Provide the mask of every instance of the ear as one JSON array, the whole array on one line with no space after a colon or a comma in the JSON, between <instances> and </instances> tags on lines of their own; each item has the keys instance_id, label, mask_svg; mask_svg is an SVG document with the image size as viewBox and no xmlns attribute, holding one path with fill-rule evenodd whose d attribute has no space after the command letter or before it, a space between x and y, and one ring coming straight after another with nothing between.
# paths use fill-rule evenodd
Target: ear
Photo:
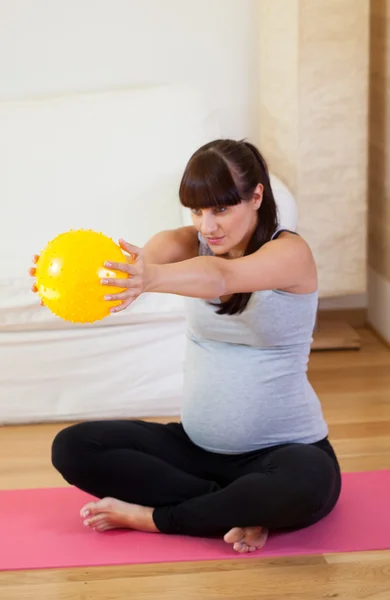
<instances>
[{"instance_id":1,"label":"ear","mask_svg":"<svg viewBox=\"0 0 390 600\"><path fill-rule=\"evenodd\" d=\"M254 210L258 210L260 207L262 202L264 186L263 185L259 183L256 187L253 194L253 206Z\"/></svg>"}]
</instances>

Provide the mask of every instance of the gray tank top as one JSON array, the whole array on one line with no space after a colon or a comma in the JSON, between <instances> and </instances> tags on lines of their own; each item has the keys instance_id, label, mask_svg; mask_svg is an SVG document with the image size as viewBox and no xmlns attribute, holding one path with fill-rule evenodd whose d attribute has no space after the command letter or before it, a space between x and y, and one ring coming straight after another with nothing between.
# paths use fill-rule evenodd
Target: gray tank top
<instances>
[{"instance_id":1,"label":"gray tank top","mask_svg":"<svg viewBox=\"0 0 390 600\"><path fill-rule=\"evenodd\" d=\"M318 398L307 378L307 368L318 304L318 293L296 294L275 290L254 292L243 314L217 315L215 306L220 300L208 301L192 298L186 298L188 327L186 355L184 369L184 394L181 418L186 433L195 444L209 451L226 454L243 453L284 443L314 443L327 436L328 430ZM212 255L211 251L200 235L199 255Z\"/></svg>"}]
</instances>

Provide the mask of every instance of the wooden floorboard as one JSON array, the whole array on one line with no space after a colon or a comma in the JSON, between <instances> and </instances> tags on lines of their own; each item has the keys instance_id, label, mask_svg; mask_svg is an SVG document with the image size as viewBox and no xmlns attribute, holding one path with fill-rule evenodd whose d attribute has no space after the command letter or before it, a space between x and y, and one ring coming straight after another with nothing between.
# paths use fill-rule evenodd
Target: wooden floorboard
<instances>
[{"instance_id":1,"label":"wooden floorboard","mask_svg":"<svg viewBox=\"0 0 390 600\"><path fill-rule=\"evenodd\" d=\"M366 552L293 557L276 559L258 558L216 561L113 567L4 572L0 573L0 600L218 600L228 598L244 600L322 600L333 598L340 600L390 600L390 551L378 552ZM390 468L390 351L371 330L359 329L361 350L318 351L312 353L309 370L310 380L320 397L330 429L330 437L338 454L343 471L354 471ZM8 427L0 428L0 489L53 486L61 486L65 483L50 465L50 444L55 434L65 424L45 424L30 426ZM6 544L6 540L0 538L0 544Z\"/></svg>"}]
</instances>

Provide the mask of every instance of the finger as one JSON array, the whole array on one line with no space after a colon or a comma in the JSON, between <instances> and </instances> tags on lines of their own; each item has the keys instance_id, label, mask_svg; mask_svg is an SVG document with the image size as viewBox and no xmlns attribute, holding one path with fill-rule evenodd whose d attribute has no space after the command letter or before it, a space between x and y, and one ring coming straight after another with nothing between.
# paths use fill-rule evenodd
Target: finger
<instances>
[{"instance_id":1,"label":"finger","mask_svg":"<svg viewBox=\"0 0 390 600\"><path fill-rule=\"evenodd\" d=\"M31 267L29 270L29 274L34 277L36 274L36 269L35 267Z\"/></svg>"},{"instance_id":2,"label":"finger","mask_svg":"<svg viewBox=\"0 0 390 600\"><path fill-rule=\"evenodd\" d=\"M140 253L140 248L136 246L129 243L122 239L120 239L119 242L120 247L124 250L129 254L133 256L135 260Z\"/></svg>"},{"instance_id":3,"label":"finger","mask_svg":"<svg viewBox=\"0 0 390 600\"><path fill-rule=\"evenodd\" d=\"M39 255L34 255L32 261L33 259L33 263L36 264L37 264L37 263L39 259Z\"/></svg>"},{"instance_id":4,"label":"finger","mask_svg":"<svg viewBox=\"0 0 390 600\"><path fill-rule=\"evenodd\" d=\"M121 304L110 309L110 313L115 313L120 312L128 308L136 298L128 298L126 301Z\"/></svg>"},{"instance_id":5,"label":"finger","mask_svg":"<svg viewBox=\"0 0 390 600\"><path fill-rule=\"evenodd\" d=\"M38 289L36 285L34 283L31 288L31 291L35 293L39 290Z\"/></svg>"},{"instance_id":6,"label":"finger","mask_svg":"<svg viewBox=\"0 0 390 600\"><path fill-rule=\"evenodd\" d=\"M132 263L127 263L109 262L105 262L104 265L106 268L117 271L124 272L130 275L135 275L136 273L136 267L133 266Z\"/></svg>"},{"instance_id":7,"label":"finger","mask_svg":"<svg viewBox=\"0 0 390 600\"><path fill-rule=\"evenodd\" d=\"M134 264L136 262L137 258L138 257L134 254L130 254L126 256L127 264Z\"/></svg>"},{"instance_id":8,"label":"finger","mask_svg":"<svg viewBox=\"0 0 390 600\"><path fill-rule=\"evenodd\" d=\"M128 299L129 298L133 299L139 295L139 293L134 290L128 290L126 291L112 295L108 295L104 296L104 300L109 301L123 301Z\"/></svg>"},{"instance_id":9,"label":"finger","mask_svg":"<svg viewBox=\"0 0 390 600\"><path fill-rule=\"evenodd\" d=\"M101 282L102 285L113 286L120 288L128 288L129 285L135 285L128 279L120 279L110 278L108 279L102 279Z\"/></svg>"}]
</instances>

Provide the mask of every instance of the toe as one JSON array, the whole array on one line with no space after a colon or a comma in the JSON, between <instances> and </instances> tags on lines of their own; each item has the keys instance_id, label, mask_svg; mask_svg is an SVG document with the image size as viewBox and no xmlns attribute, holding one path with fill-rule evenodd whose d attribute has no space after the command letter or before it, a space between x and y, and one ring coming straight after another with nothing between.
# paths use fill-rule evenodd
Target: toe
<instances>
[{"instance_id":1,"label":"toe","mask_svg":"<svg viewBox=\"0 0 390 600\"><path fill-rule=\"evenodd\" d=\"M83 521L83 525L86 527L91 527L92 529L92 525L90 520L88 519L87 519Z\"/></svg>"},{"instance_id":2,"label":"toe","mask_svg":"<svg viewBox=\"0 0 390 600\"><path fill-rule=\"evenodd\" d=\"M87 504L81 509L80 514L81 518L85 519L86 518L93 513L96 507L96 503L95 502L91 502Z\"/></svg>"},{"instance_id":3,"label":"toe","mask_svg":"<svg viewBox=\"0 0 390 600\"><path fill-rule=\"evenodd\" d=\"M248 551L248 547L246 543L244 542L236 542L233 546L233 548L236 552L241 553L247 553Z\"/></svg>"},{"instance_id":4,"label":"toe","mask_svg":"<svg viewBox=\"0 0 390 600\"><path fill-rule=\"evenodd\" d=\"M115 500L106 496L105 498L101 499L96 502L91 502L87 504L81 509L80 513L82 518L86 518L88 516L97 514L102 512L106 512L114 509L114 506Z\"/></svg>"},{"instance_id":5,"label":"toe","mask_svg":"<svg viewBox=\"0 0 390 600\"><path fill-rule=\"evenodd\" d=\"M105 521L105 515L103 514L98 514L85 520L84 521L84 525L87 527L94 528L101 523Z\"/></svg>"},{"instance_id":6,"label":"toe","mask_svg":"<svg viewBox=\"0 0 390 600\"><path fill-rule=\"evenodd\" d=\"M103 520L96 525L95 530L100 533L101 532L103 532L112 528L107 522L108 521Z\"/></svg>"},{"instance_id":7,"label":"toe","mask_svg":"<svg viewBox=\"0 0 390 600\"><path fill-rule=\"evenodd\" d=\"M235 527L230 530L224 537L224 541L227 543L233 543L233 544L240 541L244 536L244 529L239 527Z\"/></svg>"}]
</instances>

